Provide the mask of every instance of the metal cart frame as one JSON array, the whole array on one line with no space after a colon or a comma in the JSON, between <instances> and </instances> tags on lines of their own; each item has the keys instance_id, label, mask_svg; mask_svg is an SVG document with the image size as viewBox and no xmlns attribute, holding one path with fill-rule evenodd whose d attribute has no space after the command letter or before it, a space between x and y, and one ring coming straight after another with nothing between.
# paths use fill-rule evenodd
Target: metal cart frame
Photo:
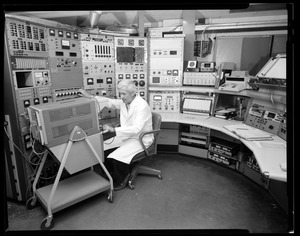
<instances>
[{"instance_id":1,"label":"metal cart frame","mask_svg":"<svg viewBox=\"0 0 300 236\"><path fill-rule=\"evenodd\" d=\"M42 220L41 227L42 230L49 230L54 227L53 213L65 208L78 202L86 199L99 193L110 189L108 196L108 199L112 204L113 200L113 180L109 173L102 162L98 154L88 139L86 134L79 126L75 126L70 134L68 143L64 151L63 157L54 182L53 184L37 189L36 186L40 176L48 154L50 153L47 149L44 154L40 165L33 183L33 196L28 200L26 204L28 208L36 206L36 199L38 199L47 210L48 216ZM82 142L82 140L86 142L101 166L107 176L109 181L93 171L93 167L91 165L91 171L76 175L67 179L60 182L60 178L62 174L64 168L72 146L74 142ZM56 193L62 192L64 187L71 188L74 184L75 181L84 181L85 185L91 184L90 189L85 186L86 192L85 194L80 193L80 196L73 198L74 192L72 198L66 201L66 199L56 199L57 206L53 206L53 201L55 194L60 195ZM43 192L38 190L43 188ZM61 185L59 189L59 181ZM100 132L99 135L103 135ZM99 185L96 188L95 185ZM62 197L65 198L65 195ZM65 181L65 185L63 182Z\"/></svg>"}]
</instances>

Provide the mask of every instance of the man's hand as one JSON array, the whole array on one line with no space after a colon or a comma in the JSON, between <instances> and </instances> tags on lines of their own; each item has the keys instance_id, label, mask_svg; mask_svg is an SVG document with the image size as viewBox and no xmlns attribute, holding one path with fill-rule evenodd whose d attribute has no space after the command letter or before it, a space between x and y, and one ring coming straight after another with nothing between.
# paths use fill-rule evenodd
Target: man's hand
<instances>
[{"instance_id":1,"label":"man's hand","mask_svg":"<svg viewBox=\"0 0 300 236\"><path fill-rule=\"evenodd\" d=\"M109 132L115 132L115 131L114 127L110 126L111 125L104 124L103 126L103 130Z\"/></svg>"},{"instance_id":2,"label":"man's hand","mask_svg":"<svg viewBox=\"0 0 300 236\"><path fill-rule=\"evenodd\" d=\"M90 94L83 89L79 89L78 91L81 95L81 96L89 98L93 97L94 96Z\"/></svg>"}]
</instances>

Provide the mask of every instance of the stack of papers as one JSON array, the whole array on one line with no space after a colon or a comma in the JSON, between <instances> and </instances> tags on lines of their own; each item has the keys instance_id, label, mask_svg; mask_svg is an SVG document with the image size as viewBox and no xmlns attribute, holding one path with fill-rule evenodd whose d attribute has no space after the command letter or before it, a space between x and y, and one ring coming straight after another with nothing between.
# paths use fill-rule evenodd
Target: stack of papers
<instances>
[{"instance_id":1,"label":"stack of papers","mask_svg":"<svg viewBox=\"0 0 300 236\"><path fill-rule=\"evenodd\" d=\"M246 140L273 140L273 137L269 133L253 127L249 126L245 124L240 124L236 125L227 125L223 127L241 138L245 139Z\"/></svg>"}]
</instances>

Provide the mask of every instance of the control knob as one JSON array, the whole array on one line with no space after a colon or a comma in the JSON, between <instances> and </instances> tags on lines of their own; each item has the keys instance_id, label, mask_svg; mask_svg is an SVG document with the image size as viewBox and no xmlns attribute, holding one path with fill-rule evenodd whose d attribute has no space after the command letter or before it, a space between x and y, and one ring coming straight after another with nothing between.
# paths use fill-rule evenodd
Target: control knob
<instances>
[{"instance_id":1,"label":"control knob","mask_svg":"<svg viewBox=\"0 0 300 236\"><path fill-rule=\"evenodd\" d=\"M144 87L145 85L145 81L141 80L140 82L139 80L139 85L140 87Z\"/></svg>"}]
</instances>

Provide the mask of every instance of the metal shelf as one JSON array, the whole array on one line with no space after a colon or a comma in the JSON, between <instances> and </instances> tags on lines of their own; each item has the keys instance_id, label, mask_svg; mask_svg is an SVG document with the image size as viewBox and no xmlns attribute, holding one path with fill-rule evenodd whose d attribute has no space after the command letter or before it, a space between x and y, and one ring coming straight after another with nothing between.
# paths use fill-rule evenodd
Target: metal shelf
<instances>
[{"instance_id":1,"label":"metal shelf","mask_svg":"<svg viewBox=\"0 0 300 236\"><path fill-rule=\"evenodd\" d=\"M74 176L64 180L60 181L58 185L55 193L51 203L51 208L53 213L54 213L70 206L104 191L110 189L110 182L98 174L93 171L89 171ZM51 184L38 189L37 188L36 194L38 198L45 208L47 209L48 204L48 200L53 186L53 184Z\"/></svg>"}]
</instances>

